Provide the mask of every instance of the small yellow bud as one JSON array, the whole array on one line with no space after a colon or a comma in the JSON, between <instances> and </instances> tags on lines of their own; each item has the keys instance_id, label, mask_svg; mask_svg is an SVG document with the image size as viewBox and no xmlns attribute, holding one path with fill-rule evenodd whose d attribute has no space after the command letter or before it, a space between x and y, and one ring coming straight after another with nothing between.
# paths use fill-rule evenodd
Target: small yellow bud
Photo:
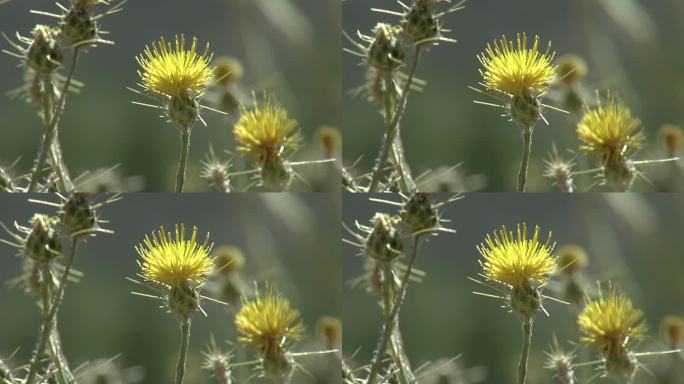
<instances>
[{"instance_id":1,"label":"small yellow bud","mask_svg":"<svg viewBox=\"0 0 684 384\"><path fill-rule=\"evenodd\" d=\"M317 327L320 335L325 342L328 348L335 348L341 344L342 338L342 325L340 320L336 318L329 316L322 316L318 321Z\"/></svg>"},{"instance_id":2,"label":"small yellow bud","mask_svg":"<svg viewBox=\"0 0 684 384\"><path fill-rule=\"evenodd\" d=\"M672 348L677 348L684 340L684 321L682 318L670 315L667 315L662 320L661 327L663 335L668 343Z\"/></svg>"},{"instance_id":3,"label":"small yellow bud","mask_svg":"<svg viewBox=\"0 0 684 384\"><path fill-rule=\"evenodd\" d=\"M322 126L317 129L316 136L323 150L325 158L333 158L340 152L342 141L342 137L340 131L336 128L328 126Z\"/></svg>"},{"instance_id":4,"label":"small yellow bud","mask_svg":"<svg viewBox=\"0 0 684 384\"><path fill-rule=\"evenodd\" d=\"M585 269L588 264L588 257L584 249L575 245L568 245L558 249L557 255L558 259L558 269L559 273L570 276Z\"/></svg>"},{"instance_id":5,"label":"small yellow bud","mask_svg":"<svg viewBox=\"0 0 684 384\"><path fill-rule=\"evenodd\" d=\"M559 57L557 64L557 76L558 80L568 85L584 78L588 71L586 62L580 56L569 54Z\"/></svg>"},{"instance_id":6,"label":"small yellow bud","mask_svg":"<svg viewBox=\"0 0 684 384\"><path fill-rule=\"evenodd\" d=\"M243 268L245 263L245 256L239 248L232 246L223 246L216 249L214 253L214 266L216 273L227 277Z\"/></svg>"},{"instance_id":7,"label":"small yellow bud","mask_svg":"<svg viewBox=\"0 0 684 384\"><path fill-rule=\"evenodd\" d=\"M684 134L680 128L676 126L668 124L665 124L660 128L659 135L661 141L669 157L676 157L680 151L682 140L684 138Z\"/></svg>"},{"instance_id":8,"label":"small yellow bud","mask_svg":"<svg viewBox=\"0 0 684 384\"><path fill-rule=\"evenodd\" d=\"M226 56L217 58L214 62L214 77L219 85L224 86L224 87L241 80L244 75L244 69L242 64L237 58Z\"/></svg>"}]
</instances>

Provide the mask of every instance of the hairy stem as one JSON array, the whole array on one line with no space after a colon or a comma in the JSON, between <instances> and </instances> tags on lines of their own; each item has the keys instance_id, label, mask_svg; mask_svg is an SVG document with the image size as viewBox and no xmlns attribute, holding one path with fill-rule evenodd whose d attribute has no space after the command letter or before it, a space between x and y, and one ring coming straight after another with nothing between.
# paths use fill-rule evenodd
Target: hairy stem
<instances>
[{"instance_id":1,"label":"hairy stem","mask_svg":"<svg viewBox=\"0 0 684 384\"><path fill-rule=\"evenodd\" d=\"M399 174L403 192L408 193L413 193L416 188L409 167L405 160L403 147L399 134L399 124L405 111L409 93L419 62L421 51L421 47L417 45L413 59L409 75L402 91L401 98L398 104L392 106L390 102L393 98L394 89L392 75L388 74L385 80L385 93L384 97L385 105L385 119L386 131L383 143L373 171L369 192L378 192L380 182L390 151L392 151L395 161L395 166Z\"/></svg>"},{"instance_id":2,"label":"hairy stem","mask_svg":"<svg viewBox=\"0 0 684 384\"><path fill-rule=\"evenodd\" d=\"M189 151L190 143L190 139L191 129L189 125L182 126L181 139L181 150L179 164L176 177L176 186L175 191L178 193L183 192L185 181L185 176Z\"/></svg>"},{"instance_id":3,"label":"hairy stem","mask_svg":"<svg viewBox=\"0 0 684 384\"><path fill-rule=\"evenodd\" d=\"M175 384L182 384L184 379L185 373L185 368L187 352L188 347L190 338L190 329L191 321L190 317L186 316L181 319L181 344L179 356L177 364Z\"/></svg>"},{"instance_id":4,"label":"hairy stem","mask_svg":"<svg viewBox=\"0 0 684 384\"><path fill-rule=\"evenodd\" d=\"M74 47L72 51L71 65L60 94L57 104L53 106L53 99L54 91L51 76L47 75L42 79L43 85L43 109L44 131L43 137L37 158L31 175L28 192L35 192L37 186L48 156L50 154L53 160L53 166L58 176L58 185L63 192L69 192L73 189L73 185L69 179L68 173L62 159L60 144L54 144L57 140L57 125L65 107L67 93L73 77L78 59L79 51L79 47Z\"/></svg>"},{"instance_id":5,"label":"hairy stem","mask_svg":"<svg viewBox=\"0 0 684 384\"><path fill-rule=\"evenodd\" d=\"M379 341L378 346L373 359L367 380L367 384L376 384L382 361L386 350L394 331L395 326L395 322L398 317L399 310L404 299L409 280L418 252L420 240L420 236L414 236L412 254L408 265L400 283L399 291L394 297L390 310L388 306L391 296L384 294L385 312L386 312L385 321L383 332ZM391 276L391 268L388 264L385 271L390 273L385 275L385 285L392 285ZM389 291L386 287L383 291Z\"/></svg>"},{"instance_id":6,"label":"hairy stem","mask_svg":"<svg viewBox=\"0 0 684 384\"><path fill-rule=\"evenodd\" d=\"M525 192L527 180L528 165L531 151L532 139L533 126L524 126L522 129L523 146L523 150L522 157L518 177L517 192Z\"/></svg>"},{"instance_id":7,"label":"hairy stem","mask_svg":"<svg viewBox=\"0 0 684 384\"><path fill-rule=\"evenodd\" d=\"M523 336L523 343L521 355L519 364L518 377L517 384L524 384L526 379L527 373L527 369L529 353L531 344L532 334L533 317L529 316L525 316L522 320Z\"/></svg>"},{"instance_id":8,"label":"hairy stem","mask_svg":"<svg viewBox=\"0 0 684 384\"><path fill-rule=\"evenodd\" d=\"M61 278L55 294L50 305L50 309L46 317L44 316L40 334L36 347L33 353L26 381L26 384L35 384L37 373L40 363L40 359L44 352L48 341L53 333L52 330L57 314L60 305L62 301L65 287L75 256L78 243L78 237L72 237L70 253L64 272ZM47 279L50 275L50 266L46 263L43 267L43 285L48 285ZM42 287L45 292L41 292L43 296L48 295L48 287Z\"/></svg>"}]
</instances>

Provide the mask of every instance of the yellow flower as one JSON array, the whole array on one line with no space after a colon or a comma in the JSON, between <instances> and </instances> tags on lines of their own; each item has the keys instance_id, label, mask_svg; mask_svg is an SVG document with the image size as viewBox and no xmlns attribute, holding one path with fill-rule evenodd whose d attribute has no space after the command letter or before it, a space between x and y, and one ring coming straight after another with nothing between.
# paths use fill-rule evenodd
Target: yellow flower
<instances>
[{"instance_id":1,"label":"yellow flower","mask_svg":"<svg viewBox=\"0 0 684 384\"><path fill-rule=\"evenodd\" d=\"M296 121L289 118L287 111L275 103L271 97L267 97L263 104L248 111L242 108L241 117L234 127L235 137L239 144L238 151L245 154L251 154L261 163L281 155L285 151L296 149L301 141L301 135L295 131L298 125Z\"/></svg>"},{"instance_id":2,"label":"yellow flower","mask_svg":"<svg viewBox=\"0 0 684 384\"><path fill-rule=\"evenodd\" d=\"M144 53L135 58L143 71L137 70L144 88L168 96L174 96L191 95L195 96L203 94L213 75L213 69L209 66L212 56L209 52L209 44L207 44L204 51L201 55L196 51L197 45L197 39L193 38L192 45L188 51L185 46L185 39L183 35L175 37L175 48L163 38L158 42L152 43L151 48L147 45Z\"/></svg>"},{"instance_id":3,"label":"yellow flower","mask_svg":"<svg viewBox=\"0 0 684 384\"><path fill-rule=\"evenodd\" d=\"M483 67L480 71L486 87L491 90L512 95L520 95L532 89L534 95L540 95L546 93L549 87L555 81L556 67L552 64L555 53L551 52L550 42L545 52L539 52L539 37L535 36L533 47L528 49L527 42L527 37L525 33L517 35L517 46L503 35L501 41L494 41L492 45L488 44L485 52L478 55L478 59Z\"/></svg>"},{"instance_id":4,"label":"yellow flower","mask_svg":"<svg viewBox=\"0 0 684 384\"><path fill-rule=\"evenodd\" d=\"M645 138L641 126L640 120L632 117L631 110L615 99L610 93L604 106L599 99L597 106L593 109L586 111L576 130L580 140L584 143L580 148L583 152L596 156L599 161L605 164L615 160L623 159L630 152L635 151L642 147Z\"/></svg>"},{"instance_id":5,"label":"yellow flower","mask_svg":"<svg viewBox=\"0 0 684 384\"><path fill-rule=\"evenodd\" d=\"M643 312L634 307L630 299L615 289L611 284L607 297L601 291L598 298L594 300L588 299L585 307L579 316L577 321L580 329L586 336L581 339L583 343L593 345L604 353L611 354L623 352L630 344L643 338L647 326L642 320Z\"/></svg>"},{"instance_id":6,"label":"yellow flower","mask_svg":"<svg viewBox=\"0 0 684 384\"><path fill-rule=\"evenodd\" d=\"M488 235L485 242L476 247L485 260L480 262L487 278L519 288L527 286L532 279L541 284L545 283L556 267L556 260L551 254L555 245L550 243L550 235L544 244L539 241L540 228L536 225L532 239L527 239L527 227L525 223L517 225L517 236L514 236L512 231L507 231L504 225L498 232L494 230L493 235Z\"/></svg>"},{"instance_id":7,"label":"yellow flower","mask_svg":"<svg viewBox=\"0 0 684 384\"><path fill-rule=\"evenodd\" d=\"M258 294L254 299L245 303L235 318L235 324L239 332L243 335L239 340L242 344L255 347L263 356L281 356L287 347L302 337L303 327L299 311L290 307L290 302L268 286L263 296Z\"/></svg>"},{"instance_id":8,"label":"yellow flower","mask_svg":"<svg viewBox=\"0 0 684 384\"><path fill-rule=\"evenodd\" d=\"M180 287L190 280L202 283L213 266L213 260L208 256L211 249L208 233L204 242L200 244L197 240L197 228L193 227L191 238L186 240L184 224L175 226L175 238L161 226L159 232L153 232L151 238L146 236L143 244L136 245L136 250L143 260L137 261L142 270L144 278L173 287Z\"/></svg>"}]
</instances>

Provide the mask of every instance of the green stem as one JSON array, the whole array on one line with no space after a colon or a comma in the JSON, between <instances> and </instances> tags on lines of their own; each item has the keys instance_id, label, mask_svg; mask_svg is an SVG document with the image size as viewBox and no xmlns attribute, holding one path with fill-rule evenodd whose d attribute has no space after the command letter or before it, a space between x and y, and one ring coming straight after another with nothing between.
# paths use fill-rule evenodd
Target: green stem
<instances>
[{"instance_id":1,"label":"green stem","mask_svg":"<svg viewBox=\"0 0 684 384\"><path fill-rule=\"evenodd\" d=\"M44 76L42 80L43 84L43 109L44 131L43 137L34 168L31 175L28 192L35 192L48 156L50 154L53 160L53 165L58 176L58 184L64 193L73 190L73 185L69 179L68 173L62 159L61 150L58 143L54 144L57 140L57 125L65 107L67 93L73 77L78 59L79 51L79 47L74 47L72 53L72 57L70 69L63 85L57 105L53 105L53 101L54 91L50 74Z\"/></svg>"},{"instance_id":2,"label":"green stem","mask_svg":"<svg viewBox=\"0 0 684 384\"><path fill-rule=\"evenodd\" d=\"M52 330L59 307L62 301L67 279L69 275L75 256L78 243L78 237L72 237L70 255L63 274L60 280L57 291L51 302L49 313L44 317L40 335L35 349L33 353L26 381L26 384L35 384L37 374L40 363L40 359L44 352L48 341L52 334ZM50 266L46 262L43 267L43 285L42 290L43 300L45 300L48 290L48 283L47 279L50 278Z\"/></svg>"},{"instance_id":3,"label":"green stem","mask_svg":"<svg viewBox=\"0 0 684 384\"><path fill-rule=\"evenodd\" d=\"M521 162L518 177L517 192L525 192L527 180L528 165L531 151L532 139L533 126L524 126L522 129L523 146L523 150Z\"/></svg>"},{"instance_id":4,"label":"green stem","mask_svg":"<svg viewBox=\"0 0 684 384\"><path fill-rule=\"evenodd\" d=\"M191 322L191 318L186 316L181 319L181 346L178 360L177 364L175 384L182 384L184 379L185 373L185 368L187 353L190 337L190 328Z\"/></svg>"},{"instance_id":5,"label":"green stem","mask_svg":"<svg viewBox=\"0 0 684 384\"><path fill-rule=\"evenodd\" d=\"M175 191L178 193L183 192L185 181L185 176L189 152L190 142L191 127L188 125L182 127L181 138L181 151L179 164L176 177L176 186Z\"/></svg>"},{"instance_id":6,"label":"green stem","mask_svg":"<svg viewBox=\"0 0 684 384\"><path fill-rule=\"evenodd\" d=\"M527 368L532 336L532 331L533 319L531 316L527 316L522 319L523 335L523 343L520 361L519 364L519 368L517 384L524 384L526 379L527 373Z\"/></svg>"},{"instance_id":7,"label":"green stem","mask_svg":"<svg viewBox=\"0 0 684 384\"><path fill-rule=\"evenodd\" d=\"M410 169L405 160L403 146L399 134L399 124L405 111L409 93L419 62L421 51L421 47L417 46L415 52L409 75L402 91L401 98L398 104L394 105L394 85L392 74L388 73L385 78L384 110L386 131L384 140L378 157L375 164L369 188L369 192L377 192L380 184L380 180L384 172L384 168L391 150L395 161L395 167L399 173L403 191L410 194L414 192L416 187L411 175Z\"/></svg>"},{"instance_id":8,"label":"green stem","mask_svg":"<svg viewBox=\"0 0 684 384\"><path fill-rule=\"evenodd\" d=\"M385 275L383 283L383 293L385 317L385 321L382 334L377 347L366 382L368 384L376 384L380 370L380 366L382 362L386 350L394 331L400 308L405 296L408 283L418 252L420 240L420 236L414 236L412 254L408 265L400 283L399 292L394 296L394 300L391 299L392 295L392 271L390 263L385 266ZM392 303L390 311L389 304Z\"/></svg>"}]
</instances>

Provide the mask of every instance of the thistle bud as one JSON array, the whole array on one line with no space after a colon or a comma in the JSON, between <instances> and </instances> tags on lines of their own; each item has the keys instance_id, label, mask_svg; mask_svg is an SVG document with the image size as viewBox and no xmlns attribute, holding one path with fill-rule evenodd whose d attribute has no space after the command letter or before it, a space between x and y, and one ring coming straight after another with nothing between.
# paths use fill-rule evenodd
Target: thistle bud
<instances>
[{"instance_id":1,"label":"thistle bud","mask_svg":"<svg viewBox=\"0 0 684 384\"><path fill-rule=\"evenodd\" d=\"M525 317L533 317L540 308L541 307L540 292L529 283L522 286L514 286L512 290L510 298L513 311Z\"/></svg>"},{"instance_id":2,"label":"thistle bud","mask_svg":"<svg viewBox=\"0 0 684 384\"><path fill-rule=\"evenodd\" d=\"M34 38L26 53L27 65L39 73L44 74L48 74L61 66L63 61L63 54L62 47L58 40L59 30L43 25L37 25L33 31Z\"/></svg>"},{"instance_id":3,"label":"thistle bud","mask_svg":"<svg viewBox=\"0 0 684 384\"><path fill-rule=\"evenodd\" d=\"M428 230L438 226L438 220L437 213L430 200L429 194L420 192L416 192L406 202L403 207L402 218L403 222L412 233Z\"/></svg>"},{"instance_id":4,"label":"thistle bud","mask_svg":"<svg viewBox=\"0 0 684 384\"><path fill-rule=\"evenodd\" d=\"M89 201L88 202L89 195L85 193L80 193L76 192L71 194L69 198L64 203L60 212L62 222L69 232L71 234L80 234L96 227L97 221L95 213Z\"/></svg>"},{"instance_id":5,"label":"thistle bud","mask_svg":"<svg viewBox=\"0 0 684 384\"><path fill-rule=\"evenodd\" d=\"M405 57L405 53L399 37L400 28L388 24L380 23L375 28L375 38L368 51L368 55L367 59L369 64L381 72L387 72L392 71L402 65Z\"/></svg>"},{"instance_id":6,"label":"thistle bud","mask_svg":"<svg viewBox=\"0 0 684 384\"><path fill-rule=\"evenodd\" d=\"M281 354L274 354L270 353L263 356L262 359L262 367L265 377L270 379L275 384L281 384L290 383L294 371L295 365L294 359L288 351Z\"/></svg>"},{"instance_id":7,"label":"thistle bud","mask_svg":"<svg viewBox=\"0 0 684 384\"><path fill-rule=\"evenodd\" d=\"M569 245L559 248L557 255L558 269L559 273L567 276L571 276L584 270L588 264L588 257L584 249L575 245Z\"/></svg>"},{"instance_id":8,"label":"thistle bud","mask_svg":"<svg viewBox=\"0 0 684 384\"><path fill-rule=\"evenodd\" d=\"M198 109L198 105L195 99L191 98L187 93L183 93L177 96L172 96L169 102L168 109L169 117L182 126L187 127L193 124L198 117L199 113Z\"/></svg>"},{"instance_id":9,"label":"thistle bud","mask_svg":"<svg viewBox=\"0 0 684 384\"><path fill-rule=\"evenodd\" d=\"M674 349L679 347L684 340L684 320L678 317L669 315L663 318L661 325L662 332L665 339L669 346Z\"/></svg>"},{"instance_id":10,"label":"thistle bud","mask_svg":"<svg viewBox=\"0 0 684 384\"><path fill-rule=\"evenodd\" d=\"M569 54L559 57L557 64L557 78L562 82L569 85L584 78L587 73L587 64L582 58L576 55Z\"/></svg>"},{"instance_id":11,"label":"thistle bud","mask_svg":"<svg viewBox=\"0 0 684 384\"><path fill-rule=\"evenodd\" d=\"M189 286L187 282L178 286L173 286L170 291L168 299L169 308L171 312L181 317L190 317L199 307L199 297L195 289Z\"/></svg>"},{"instance_id":12,"label":"thistle bud","mask_svg":"<svg viewBox=\"0 0 684 384\"><path fill-rule=\"evenodd\" d=\"M326 159L334 158L340 151L342 141L342 137L339 130L336 128L328 126L322 126L317 129L316 136L317 137Z\"/></svg>"},{"instance_id":13,"label":"thistle bud","mask_svg":"<svg viewBox=\"0 0 684 384\"><path fill-rule=\"evenodd\" d=\"M225 87L242 79L244 75L244 70L243 66L239 60L233 57L224 56L216 59L214 63L214 77L217 81L218 84Z\"/></svg>"},{"instance_id":14,"label":"thistle bud","mask_svg":"<svg viewBox=\"0 0 684 384\"><path fill-rule=\"evenodd\" d=\"M632 383L638 367L638 363L633 353L623 349L618 351L609 351L604 357L604 367L606 376L615 380L620 383Z\"/></svg>"},{"instance_id":15,"label":"thistle bud","mask_svg":"<svg viewBox=\"0 0 684 384\"><path fill-rule=\"evenodd\" d=\"M239 248L232 246L223 246L216 249L214 256L214 266L217 273L225 277L227 277L240 270L244 267L245 262L245 258L242 252Z\"/></svg>"},{"instance_id":16,"label":"thistle bud","mask_svg":"<svg viewBox=\"0 0 684 384\"><path fill-rule=\"evenodd\" d=\"M617 191L627 191L631 189L636 177L636 169L632 161L620 156L616 156L616 157L608 160L603 166L603 176L606 183L607 184Z\"/></svg>"},{"instance_id":17,"label":"thistle bud","mask_svg":"<svg viewBox=\"0 0 684 384\"><path fill-rule=\"evenodd\" d=\"M31 220L32 227L24 243L24 252L26 256L40 263L45 263L49 262L57 257L61 254L62 246L57 228L60 219L41 214L35 214Z\"/></svg>"},{"instance_id":18,"label":"thistle bud","mask_svg":"<svg viewBox=\"0 0 684 384\"><path fill-rule=\"evenodd\" d=\"M368 256L380 262L387 262L395 259L403 252L403 240L397 226L399 219L386 214L377 213L374 218L374 226L366 241L365 251Z\"/></svg>"},{"instance_id":19,"label":"thistle bud","mask_svg":"<svg viewBox=\"0 0 684 384\"><path fill-rule=\"evenodd\" d=\"M260 171L261 179L264 187L274 192L279 192L287 190L289 187L293 178L293 171L288 162L283 160L280 156L268 156L261 165Z\"/></svg>"},{"instance_id":20,"label":"thistle bud","mask_svg":"<svg viewBox=\"0 0 684 384\"><path fill-rule=\"evenodd\" d=\"M335 348L341 344L342 338L342 325L339 319L329 316L322 316L318 321L317 327L318 331L326 346L331 349Z\"/></svg>"},{"instance_id":21,"label":"thistle bud","mask_svg":"<svg viewBox=\"0 0 684 384\"><path fill-rule=\"evenodd\" d=\"M661 127L659 133L660 139L669 157L676 157L680 151L682 139L684 136L684 134L680 128L676 126L667 124Z\"/></svg>"},{"instance_id":22,"label":"thistle bud","mask_svg":"<svg viewBox=\"0 0 684 384\"><path fill-rule=\"evenodd\" d=\"M431 4L434 0L416 0L411 8L406 12L403 22L403 31L409 38L412 43L416 43L432 39L438 36L439 32L439 25L430 8Z\"/></svg>"},{"instance_id":23,"label":"thistle bud","mask_svg":"<svg viewBox=\"0 0 684 384\"><path fill-rule=\"evenodd\" d=\"M540 117L541 115L541 107L538 98L532 94L533 90L529 89L527 91L514 95L510 107L511 118L526 127L533 126Z\"/></svg>"},{"instance_id":24,"label":"thistle bud","mask_svg":"<svg viewBox=\"0 0 684 384\"><path fill-rule=\"evenodd\" d=\"M97 35L97 26L87 9L80 7L72 7L63 17L61 23L61 31L64 37L72 44L77 44L86 41L92 40Z\"/></svg>"}]
</instances>

